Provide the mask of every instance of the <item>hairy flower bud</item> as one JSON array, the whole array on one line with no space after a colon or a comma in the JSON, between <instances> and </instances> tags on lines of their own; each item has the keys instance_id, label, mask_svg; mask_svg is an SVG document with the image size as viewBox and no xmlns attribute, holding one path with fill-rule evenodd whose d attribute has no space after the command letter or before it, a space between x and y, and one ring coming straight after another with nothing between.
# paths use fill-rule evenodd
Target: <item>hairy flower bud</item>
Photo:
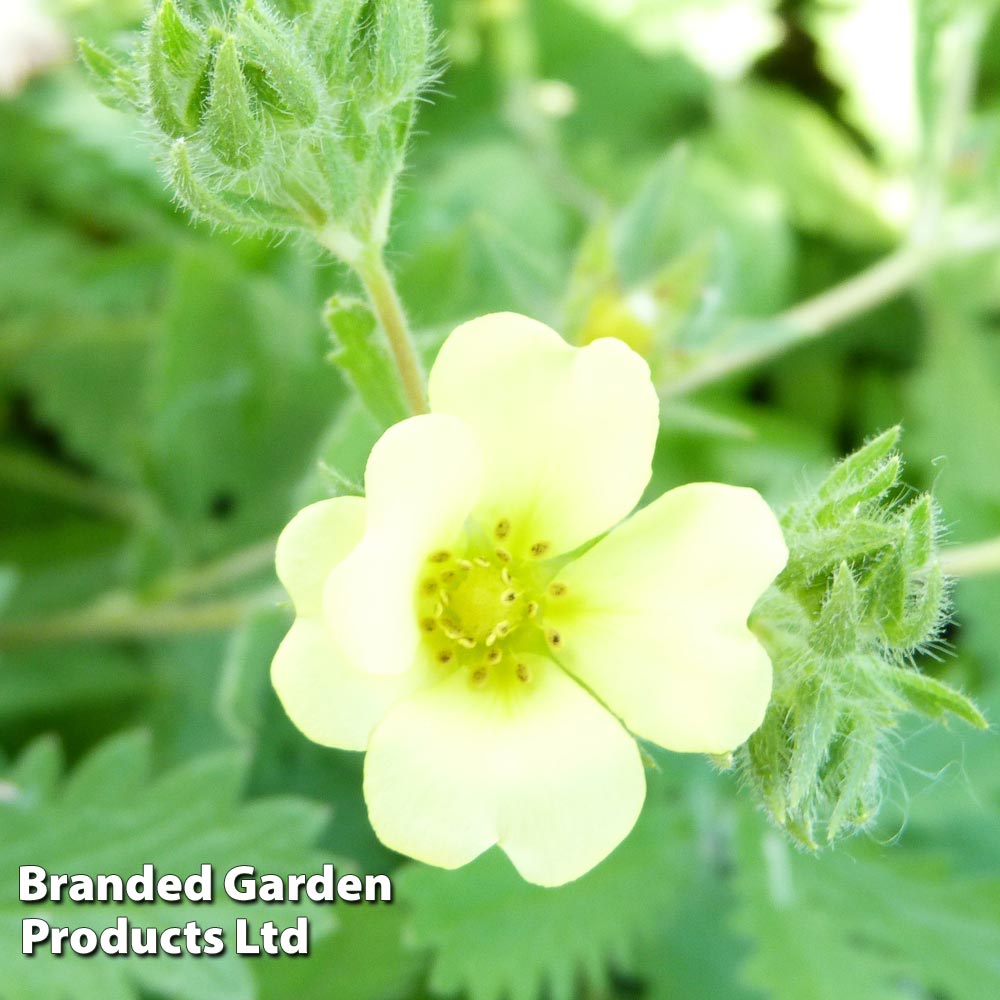
<instances>
[{"instance_id":1,"label":"hairy flower bud","mask_svg":"<svg viewBox=\"0 0 1000 1000\"><path fill-rule=\"evenodd\" d=\"M900 500L899 428L892 428L834 467L812 496L788 508L781 522L791 551L786 568L755 611L755 623L775 668L774 696L763 724L738 753L737 765L762 806L796 841L811 849L870 824L878 810L890 734L902 712L912 710L939 720L951 714L981 728L986 722L971 701L943 683L916 670L913 656L936 641L947 613L947 590L937 555L938 519L933 499L926 494L907 505Z\"/></svg>"},{"instance_id":2,"label":"hairy flower bud","mask_svg":"<svg viewBox=\"0 0 1000 1000\"><path fill-rule=\"evenodd\" d=\"M424 0L160 0L127 64L82 42L81 51L103 99L115 106L138 108L161 145L165 173L181 201L196 215L225 227L253 231L310 231L321 243L348 260L363 247L384 244L394 182L401 170L419 93L428 81L432 43L429 11Z\"/></svg>"}]
</instances>

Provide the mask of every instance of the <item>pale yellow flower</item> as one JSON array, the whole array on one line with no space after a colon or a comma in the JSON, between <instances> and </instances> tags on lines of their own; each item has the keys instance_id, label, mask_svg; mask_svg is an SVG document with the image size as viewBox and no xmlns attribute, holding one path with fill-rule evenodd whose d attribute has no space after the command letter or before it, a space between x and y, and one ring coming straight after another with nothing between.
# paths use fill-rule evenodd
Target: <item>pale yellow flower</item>
<instances>
[{"instance_id":1,"label":"pale yellow flower","mask_svg":"<svg viewBox=\"0 0 1000 1000\"><path fill-rule=\"evenodd\" d=\"M757 492L708 482L671 490L619 525L647 486L658 427L658 400L645 362L620 341L607 339L574 349L546 326L515 314L494 314L454 330L442 348L430 377L431 414L407 419L386 432L371 452L366 473L366 499L346 497L316 503L297 514L278 541L277 570L294 603L297 619L274 659L273 683L290 717L309 738L329 746L367 751L364 788L372 826L387 846L431 864L453 869L498 843L528 881L554 886L578 877L603 859L629 832L644 802L645 778L635 736L675 751L719 753L737 747L760 724L771 693L771 665L746 623L753 605L785 563L787 552L776 518Z\"/></svg>"}]
</instances>

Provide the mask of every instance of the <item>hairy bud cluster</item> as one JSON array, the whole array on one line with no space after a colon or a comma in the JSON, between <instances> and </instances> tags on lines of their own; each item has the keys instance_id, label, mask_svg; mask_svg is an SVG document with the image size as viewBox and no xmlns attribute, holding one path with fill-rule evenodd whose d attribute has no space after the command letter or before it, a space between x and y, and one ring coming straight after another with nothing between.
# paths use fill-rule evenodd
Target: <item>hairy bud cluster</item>
<instances>
[{"instance_id":1,"label":"hairy bud cluster","mask_svg":"<svg viewBox=\"0 0 1000 1000\"><path fill-rule=\"evenodd\" d=\"M418 97L427 80L432 36L426 0L160 0L129 60L123 61L84 42L80 50L107 102L138 109L161 145L166 173L180 201L197 215L220 225L246 231L310 231L348 261L364 247L384 244L392 189L401 167Z\"/></svg>"},{"instance_id":2,"label":"hairy bud cluster","mask_svg":"<svg viewBox=\"0 0 1000 1000\"><path fill-rule=\"evenodd\" d=\"M913 710L940 720L951 713L979 727L986 724L976 707L960 693L915 668L914 654L933 646L947 617L947 586L937 557L938 514L930 495L909 496L900 483L899 429L894 427L837 465L810 498L789 507L781 522L791 554L786 568L755 610L754 627L771 656L775 672L773 699L763 724L739 752L737 763L745 780L767 812L798 841L811 849L870 824L879 809L890 735L903 711Z\"/></svg>"}]
</instances>

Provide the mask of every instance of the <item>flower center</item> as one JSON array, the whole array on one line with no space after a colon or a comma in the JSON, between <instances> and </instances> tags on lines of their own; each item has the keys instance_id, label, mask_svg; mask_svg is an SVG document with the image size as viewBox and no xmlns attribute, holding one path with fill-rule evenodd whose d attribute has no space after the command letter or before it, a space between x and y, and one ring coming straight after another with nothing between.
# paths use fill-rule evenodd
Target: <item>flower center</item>
<instances>
[{"instance_id":1,"label":"flower center","mask_svg":"<svg viewBox=\"0 0 1000 1000\"><path fill-rule=\"evenodd\" d=\"M471 545L460 552L441 550L427 556L418 584L416 612L428 648L439 665L468 669L470 682L475 688L490 682L522 684L531 680L531 672L524 660L525 652L558 646L542 628L542 594L555 594L551 586L547 591L544 578L552 576L539 565L548 548L547 543L537 543L526 560L515 560L503 546ZM493 541L502 542L510 526L505 519L497 524Z\"/></svg>"}]
</instances>

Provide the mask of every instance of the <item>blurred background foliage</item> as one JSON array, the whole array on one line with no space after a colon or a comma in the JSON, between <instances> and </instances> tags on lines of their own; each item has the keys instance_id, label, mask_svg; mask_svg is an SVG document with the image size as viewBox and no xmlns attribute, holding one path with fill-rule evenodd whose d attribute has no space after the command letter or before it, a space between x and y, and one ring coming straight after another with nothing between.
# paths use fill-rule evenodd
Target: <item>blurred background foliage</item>
<instances>
[{"instance_id":1,"label":"blurred background foliage","mask_svg":"<svg viewBox=\"0 0 1000 1000\"><path fill-rule=\"evenodd\" d=\"M646 809L636 831L600 868L559 891L526 886L497 851L452 874L393 857L373 838L361 795L361 756L312 746L285 719L267 680L270 658L291 617L272 575L273 538L297 507L359 477L376 428L330 366L321 305L333 291L355 292L348 274L307 246L214 234L175 211L132 121L99 105L68 53L75 34L112 46L148 12L141 0L4 1L35 10L45 42L27 41L0 15L0 647L0 807L4 864L39 863L58 871L133 871L145 860L183 873L206 861L307 872L326 859L397 876L398 902L390 907L337 907L316 918L311 960L24 960L18 957L21 912L9 877L0 891L0 997L233 998L577 997L992 1000L1000 995L1000 766L994 734L915 723L893 734L899 748L878 827L819 857L797 852L704 760L657 755ZM618 335L648 356L663 392L663 427L651 492L702 478L756 486L777 507L800 496L836 458L900 421L909 482L934 491L944 511L958 585L947 639L920 666L971 693L993 720L1000 708L1000 550L1000 417L1000 20L987 0L536 0L436 0L445 70L421 116L394 218L390 259L427 358L458 321L499 308L537 315L579 341ZM175 912L136 909L137 924L183 922ZM203 925L229 919L202 907Z\"/></svg>"}]
</instances>

